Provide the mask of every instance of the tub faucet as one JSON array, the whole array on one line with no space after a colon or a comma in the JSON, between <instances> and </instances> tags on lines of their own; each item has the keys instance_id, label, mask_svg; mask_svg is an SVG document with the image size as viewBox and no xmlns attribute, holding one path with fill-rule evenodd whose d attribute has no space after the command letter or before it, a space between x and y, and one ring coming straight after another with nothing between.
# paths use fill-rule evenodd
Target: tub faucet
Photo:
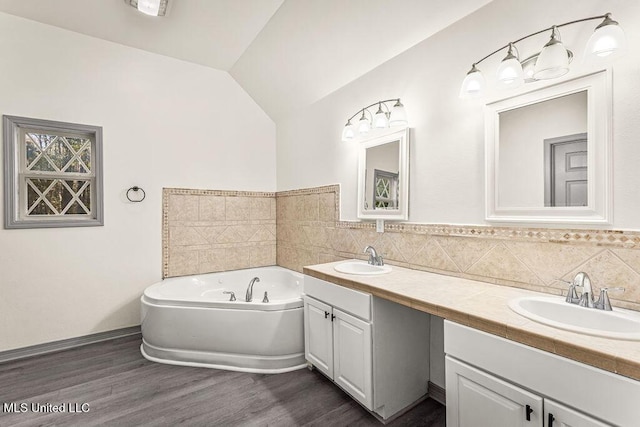
<instances>
[{"instance_id":1,"label":"tub faucet","mask_svg":"<svg viewBox=\"0 0 640 427\"><path fill-rule=\"evenodd\" d=\"M255 282L260 282L260 281L259 277L254 277L250 282L247 289L246 294L245 301L247 302L251 302L252 300L253 286Z\"/></svg>"},{"instance_id":2,"label":"tub faucet","mask_svg":"<svg viewBox=\"0 0 640 427\"><path fill-rule=\"evenodd\" d=\"M378 255L374 247L370 246L365 247L364 252L365 253L369 252L369 257L368 264L380 266L384 266L384 261L382 255Z\"/></svg>"}]
</instances>

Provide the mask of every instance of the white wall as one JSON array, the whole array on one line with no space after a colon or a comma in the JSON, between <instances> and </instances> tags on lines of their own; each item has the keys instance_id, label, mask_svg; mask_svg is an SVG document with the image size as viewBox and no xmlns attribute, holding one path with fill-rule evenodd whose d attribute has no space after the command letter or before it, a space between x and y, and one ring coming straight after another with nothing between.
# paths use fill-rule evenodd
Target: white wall
<instances>
[{"instance_id":1,"label":"white wall","mask_svg":"<svg viewBox=\"0 0 640 427\"><path fill-rule=\"evenodd\" d=\"M130 48L0 13L0 113L5 114L103 126L104 141L104 199L105 223L104 227L18 230L0 230L0 351L140 324L138 298L145 287L161 279L161 188L166 187L275 191L275 125L227 73ZM143 203L133 204L126 201L125 191L133 185L140 185L148 195Z\"/></svg>"},{"instance_id":2,"label":"white wall","mask_svg":"<svg viewBox=\"0 0 640 427\"><path fill-rule=\"evenodd\" d=\"M493 90L482 100L460 100L458 95L461 82L474 61L510 41L551 25L609 12L620 22L626 32L630 48L626 56L613 63L614 229L640 229L640 196L636 183L640 175L640 146L637 142L640 131L640 25L640 3L620 0L579 0L523 2L495 0L476 12L417 45L339 90L308 107L277 121L278 190L341 183L341 216L347 220L356 220L357 147L355 143L342 143L339 138L346 119L363 106L381 99L400 97L405 105L412 129L410 151L410 222L484 225L484 104L516 93ZM594 69L582 64L582 51L598 20L562 28L562 40L576 53L571 72L564 78L576 77ZM538 50L548 41L549 35L543 34L520 44L520 53L525 57ZM492 79L503 54L498 54L480 65L488 80ZM550 82L526 85L526 90L542 87Z\"/></svg>"}]
</instances>

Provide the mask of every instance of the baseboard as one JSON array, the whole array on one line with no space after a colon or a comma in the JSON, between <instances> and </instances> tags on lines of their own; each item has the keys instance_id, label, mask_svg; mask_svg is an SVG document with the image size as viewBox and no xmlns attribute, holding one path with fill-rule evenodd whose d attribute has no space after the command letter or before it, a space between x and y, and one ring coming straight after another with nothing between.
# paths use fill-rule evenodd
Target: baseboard
<instances>
[{"instance_id":1,"label":"baseboard","mask_svg":"<svg viewBox=\"0 0 640 427\"><path fill-rule=\"evenodd\" d=\"M428 397L440 403L446 407L446 390L443 388L429 381L428 384Z\"/></svg>"},{"instance_id":2,"label":"baseboard","mask_svg":"<svg viewBox=\"0 0 640 427\"><path fill-rule=\"evenodd\" d=\"M139 334L142 332L139 325L130 327L83 336L26 347L0 352L0 363L17 360L60 351L108 340Z\"/></svg>"}]
</instances>

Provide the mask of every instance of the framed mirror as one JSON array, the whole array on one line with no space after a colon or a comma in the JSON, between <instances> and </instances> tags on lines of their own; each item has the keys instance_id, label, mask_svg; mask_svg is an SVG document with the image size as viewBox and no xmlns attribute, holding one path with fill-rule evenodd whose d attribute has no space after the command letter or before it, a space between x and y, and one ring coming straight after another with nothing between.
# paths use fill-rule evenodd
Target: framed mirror
<instances>
[{"instance_id":1,"label":"framed mirror","mask_svg":"<svg viewBox=\"0 0 640 427\"><path fill-rule=\"evenodd\" d=\"M361 142L359 150L358 175L358 219L408 220L408 205L409 185L408 181L409 128L400 130Z\"/></svg>"},{"instance_id":2,"label":"framed mirror","mask_svg":"<svg viewBox=\"0 0 640 427\"><path fill-rule=\"evenodd\" d=\"M485 107L485 160L486 220L500 222L516 222L610 224L612 219L611 168L611 128L612 112L610 71L605 70L489 104Z\"/></svg>"}]
</instances>

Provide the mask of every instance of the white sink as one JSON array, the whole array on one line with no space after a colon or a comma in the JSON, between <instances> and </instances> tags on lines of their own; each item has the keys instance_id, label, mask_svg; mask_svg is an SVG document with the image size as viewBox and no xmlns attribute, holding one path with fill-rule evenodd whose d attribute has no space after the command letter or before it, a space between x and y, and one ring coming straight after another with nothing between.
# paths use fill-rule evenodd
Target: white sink
<instances>
[{"instance_id":1,"label":"white sink","mask_svg":"<svg viewBox=\"0 0 640 427\"><path fill-rule=\"evenodd\" d=\"M334 266L335 270L342 273L358 275L376 275L385 274L391 272L392 268L388 265L380 266L368 264L367 262L358 260L351 260Z\"/></svg>"},{"instance_id":2,"label":"white sink","mask_svg":"<svg viewBox=\"0 0 640 427\"><path fill-rule=\"evenodd\" d=\"M529 319L549 326L584 334L624 340L640 341L640 313L616 308L612 311L607 311L591 308L587 308L568 303L561 297L525 297L512 300L507 304L513 311Z\"/></svg>"}]
</instances>

